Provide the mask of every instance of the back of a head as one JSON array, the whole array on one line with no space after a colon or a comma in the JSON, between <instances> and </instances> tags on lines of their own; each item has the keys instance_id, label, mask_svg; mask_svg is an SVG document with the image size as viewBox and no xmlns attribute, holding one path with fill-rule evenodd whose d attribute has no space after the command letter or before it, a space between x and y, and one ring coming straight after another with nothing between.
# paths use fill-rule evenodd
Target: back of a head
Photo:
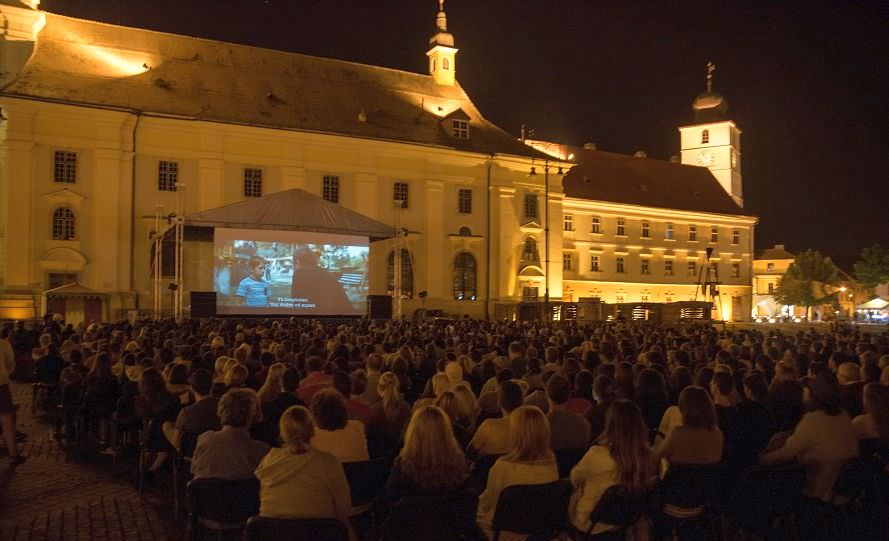
<instances>
[{"instance_id":1,"label":"back of a head","mask_svg":"<svg viewBox=\"0 0 889 541\"><path fill-rule=\"evenodd\" d=\"M861 379L861 370L858 364L851 362L844 362L838 367L837 374L840 383L845 384L857 382Z\"/></svg>"},{"instance_id":2,"label":"back of a head","mask_svg":"<svg viewBox=\"0 0 889 541\"><path fill-rule=\"evenodd\" d=\"M299 387L300 377L299 371L293 367L288 367L283 373L281 381L282 388L285 393L295 393Z\"/></svg>"},{"instance_id":3,"label":"back of a head","mask_svg":"<svg viewBox=\"0 0 889 541\"><path fill-rule=\"evenodd\" d=\"M307 370L310 372L317 372L322 371L325 367L327 363L324 359L319 356L311 356L307 359L306 364Z\"/></svg>"},{"instance_id":4,"label":"back of a head","mask_svg":"<svg viewBox=\"0 0 889 541\"><path fill-rule=\"evenodd\" d=\"M209 395L213 384L213 378L209 371L203 369L199 369L191 374L188 379L189 385L194 392L202 396L206 396Z\"/></svg>"},{"instance_id":5,"label":"back of a head","mask_svg":"<svg viewBox=\"0 0 889 541\"><path fill-rule=\"evenodd\" d=\"M414 481L422 491L436 491L452 489L462 483L468 475L465 458L455 438L449 417L441 408L434 406L423 406L414 412L405 431L404 444L399 454L399 461L402 472Z\"/></svg>"},{"instance_id":6,"label":"back of a head","mask_svg":"<svg viewBox=\"0 0 889 541\"><path fill-rule=\"evenodd\" d=\"M553 404L561 405L567 402L570 397L572 388L570 382L564 377L560 375L553 375L548 381L546 389L547 396Z\"/></svg>"},{"instance_id":7,"label":"back of a head","mask_svg":"<svg viewBox=\"0 0 889 541\"><path fill-rule=\"evenodd\" d=\"M679 408L683 417L683 425L710 430L716 427L716 413L711 398L704 388L697 386L690 386L683 390L679 398Z\"/></svg>"},{"instance_id":8,"label":"back of a head","mask_svg":"<svg viewBox=\"0 0 889 541\"><path fill-rule=\"evenodd\" d=\"M606 417L606 425L601 440L608 447L610 455L617 465L619 484L631 493L639 493L645 489L653 473L653 466L652 453L648 443L648 429L637 405L631 401L615 400L610 404Z\"/></svg>"},{"instance_id":9,"label":"back of a head","mask_svg":"<svg viewBox=\"0 0 889 541\"><path fill-rule=\"evenodd\" d=\"M713 381L713 385L720 395L725 396L730 396L735 388L734 376L727 372L718 372L714 374Z\"/></svg>"},{"instance_id":10,"label":"back of a head","mask_svg":"<svg viewBox=\"0 0 889 541\"><path fill-rule=\"evenodd\" d=\"M501 382L498 393L499 403L502 410L508 413L512 412L522 405L524 397L520 386L512 380Z\"/></svg>"},{"instance_id":11,"label":"back of a head","mask_svg":"<svg viewBox=\"0 0 889 541\"><path fill-rule=\"evenodd\" d=\"M256 393L252 389L244 388L238 388L227 391L218 402L217 411L221 424L225 426L230 426L238 428L246 428L253 419L258 405L258 399Z\"/></svg>"},{"instance_id":12,"label":"back of a head","mask_svg":"<svg viewBox=\"0 0 889 541\"><path fill-rule=\"evenodd\" d=\"M337 430L345 428L348 422L348 415L346 405L343 396L334 389L326 388L315 393L311 403L311 410L318 428L330 431Z\"/></svg>"},{"instance_id":13,"label":"back of a head","mask_svg":"<svg viewBox=\"0 0 889 541\"><path fill-rule=\"evenodd\" d=\"M352 388L352 380L347 372L340 370L335 372L332 379L332 386L342 395L344 399L350 399Z\"/></svg>"},{"instance_id":14,"label":"back of a head","mask_svg":"<svg viewBox=\"0 0 889 541\"><path fill-rule=\"evenodd\" d=\"M820 373L811 380L809 386L809 409L812 411L822 411L827 414L833 416L839 414L842 410L842 396L839 382L832 372L826 371Z\"/></svg>"},{"instance_id":15,"label":"back of a head","mask_svg":"<svg viewBox=\"0 0 889 541\"><path fill-rule=\"evenodd\" d=\"M436 397L441 395L444 392L450 389L452 385L451 380L446 373L442 372L437 372L432 378L432 388L434 393Z\"/></svg>"},{"instance_id":16,"label":"back of a head","mask_svg":"<svg viewBox=\"0 0 889 541\"><path fill-rule=\"evenodd\" d=\"M309 447L310 442L314 435L315 431L315 423L311 412L303 406L290 406L282 415L279 422L279 428L282 442L284 447L292 453L299 454L304 453Z\"/></svg>"},{"instance_id":17,"label":"back of a head","mask_svg":"<svg viewBox=\"0 0 889 541\"><path fill-rule=\"evenodd\" d=\"M503 459L515 462L532 462L541 460L552 456L550 449L550 429L547 417L537 406L521 406L510 414L510 436L512 449Z\"/></svg>"},{"instance_id":18,"label":"back of a head","mask_svg":"<svg viewBox=\"0 0 889 541\"><path fill-rule=\"evenodd\" d=\"M768 386L763 374L757 371L753 371L744 377L744 385L750 395L749 398L754 401L763 403L768 400Z\"/></svg>"}]
</instances>

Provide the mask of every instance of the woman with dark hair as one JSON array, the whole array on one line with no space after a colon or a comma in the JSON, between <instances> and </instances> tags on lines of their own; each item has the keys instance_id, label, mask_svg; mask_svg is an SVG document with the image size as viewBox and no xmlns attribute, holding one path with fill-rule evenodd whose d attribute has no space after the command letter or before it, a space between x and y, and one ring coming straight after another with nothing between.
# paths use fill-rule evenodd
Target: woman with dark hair
<instances>
[{"instance_id":1,"label":"woman with dark hair","mask_svg":"<svg viewBox=\"0 0 889 541\"><path fill-rule=\"evenodd\" d=\"M607 415L606 427L597 444L591 447L570 473L570 479L574 487L569 514L571 522L579 530L586 532L590 526L590 515L606 490L613 485L619 485L631 495L643 494L651 485L657 470L654 456L648 444L648 431L639 409L633 402L619 400L611 402ZM610 525L600 523L591 531L594 535L613 529Z\"/></svg>"},{"instance_id":2,"label":"woman with dark hair","mask_svg":"<svg viewBox=\"0 0 889 541\"><path fill-rule=\"evenodd\" d=\"M766 451L760 458L760 463L767 465L784 463L796 460L805 466L808 474L807 493L810 497L827 501L831 498L834 483L847 462L858 455L858 442L848 414L843 409L839 382L833 372L825 371L815 376L806 392L808 410L791 434L782 433L775 436Z\"/></svg>"},{"instance_id":3,"label":"woman with dark hair","mask_svg":"<svg viewBox=\"0 0 889 541\"><path fill-rule=\"evenodd\" d=\"M676 366L670 375L670 400L671 404L677 404L678 402L679 396L686 387L693 385L693 379L690 370L685 366Z\"/></svg>"},{"instance_id":4,"label":"woman with dark hair","mask_svg":"<svg viewBox=\"0 0 889 541\"><path fill-rule=\"evenodd\" d=\"M734 424L736 438L731 443L734 464L739 471L756 463L758 455L767 445L769 440L776 431L775 422L768 405L768 389L766 380L760 372L755 371L746 375L743 380L743 387L744 397L737 405Z\"/></svg>"},{"instance_id":5,"label":"woman with dark hair","mask_svg":"<svg viewBox=\"0 0 889 541\"><path fill-rule=\"evenodd\" d=\"M167 392L166 382L161 372L153 368L147 368L142 373L138 385L139 394L135 399L135 411L149 429L147 442L149 448L157 453L155 459L150 467L149 472L154 473L163 465L172 449L162 430L163 423L169 421L175 421L180 408L179 399Z\"/></svg>"},{"instance_id":6,"label":"woman with dark hair","mask_svg":"<svg viewBox=\"0 0 889 541\"><path fill-rule=\"evenodd\" d=\"M360 421L348 418L346 403L342 395L334 389L327 388L316 392L311 403L311 409L317 428L311 442L312 447L324 452L331 454L342 462L355 462L369 460L369 456L364 425Z\"/></svg>"},{"instance_id":7,"label":"woman with dark hair","mask_svg":"<svg viewBox=\"0 0 889 541\"><path fill-rule=\"evenodd\" d=\"M686 387L680 395L679 408L682 418L682 424L674 428L657 447L656 455L672 464L712 464L720 462L722 458L724 443L723 433L718 429L715 409L710 397L704 388L697 386Z\"/></svg>"},{"instance_id":8,"label":"woman with dark hair","mask_svg":"<svg viewBox=\"0 0 889 541\"><path fill-rule=\"evenodd\" d=\"M594 379L593 374L589 370L583 369L578 372L574 377L573 388L570 399L565 403L565 408L570 411L579 415L584 415L594 402L593 395L593 389Z\"/></svg>"},{"instance_id":9,"label":"woman with dark hair","mask_svg":"<svg viewBox=\"0 0 889 541\"><path fill-rule=\"evenodd\" d=\"M654 369L643 369L636 380L634 400L642 414L646 427L654 428L659 426L664 413L669 406L666 385L662 375Z\"/></svg>"},{"instance_id":10,"label":"woman with dark hair","mask_svg":"<svg viewBox=\"0 0 889 541\"><path fill-rule=\"evenodd\" d=\"M110 355L104 351L96 355L92 368L85 379L83 405L85 412L85 420L88 428L90 422L98 421L100 441L106 452L111 450L106 448L109 438L110 426L109 422L121 393L119 381L112 374L112 364Z\"/></svg>"}]
</instances>

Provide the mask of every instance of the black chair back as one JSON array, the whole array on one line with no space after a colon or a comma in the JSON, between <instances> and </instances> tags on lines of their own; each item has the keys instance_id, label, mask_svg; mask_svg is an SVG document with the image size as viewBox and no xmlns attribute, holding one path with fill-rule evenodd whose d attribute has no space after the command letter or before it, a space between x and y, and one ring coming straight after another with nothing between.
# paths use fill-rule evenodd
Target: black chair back
<instances>
[{"instance_id":1,"label":"black chair back","mask_svg":"<svg viewBox=\"0 0 889 541\"><path fill-rule=\"evenodd\" d=\"M554 452L556 459L560 478L568 478L571 470L582 458L589 449L585 447L583 448L561 449Z\"/></svg>"},{"instance_id":2,"label":"black chair back","mask_svg":"<svg viewBox=\"0 0 889 541\"><path fill-rule=\"evenodd\" d=\"M476 525L476 517L478 502L478 494L468 488L450 493L402 498L394 505L383 526L382 541L488 541Z\"/></svg>"},{"instance_id":3,"label":"black chair back","mask_svg":"<svg viewBox=\"0 0 889 541\"><path fill-rule=\"evenodd\" d=\"M200 436L194 432L184 431L181 435L179 451L180 456L184 458L191 458L193 455L196 448L198 436Z\"/></svg>"},{"instance_id":4,"label":"black chair back","mask_svg":"<svg viewBox=\"0 0 889 541\"><path fill-rule=\"evenodd\" d=\"M591 513L590 518L591 525L587 532L588 535L597 524L605 524L617 526L623 531L635 524L649 509L648 495L643 493L639 494L630 494L621 485L613 485L606 490Z\"/></svg>"},{"instance_id":5,"label":"black chair back","mask_svg":"<svg viewBox=\"0 0 889 541\"><path fill-rule=\"evenodd\" d=\"M573 489L570 481L563 479L549 483L532 485L514 485L504 489L499 497L492 524L496 541L500 531L507 531L521 534L553 537L568 527L568 510L569 500Z\"/></svg>"},{"instance_id":6,"label":"black chair back","mask_svg":"<svg viewBox=\"0 0 889 541\"><path fill-rule=\"evenodd\" d=\"M343 463L343 467L350 487L353 508L370 503L382 494L392 466L392 461L384 457L368 461Z\"/></svg>"},{"instance_id":7,"label":"black chair back","mask_svg":"<svg viewBox=\"0 0 889 541\"><path fill-rule=\"evenodd\" d=\"M662 504L687 509L705 506L712 501L720 483L721 468L719 464L709 465L689 465L673 464L669 468L660 488Z\"/></svg>"},{"instance_id":8,"label":"black chair back","mask_svg":"<svg viewBox=\"0 0 889 541\"><path fill-rule=\"evenodd\" d=\"M254 516L247 521L245 539L248 541L349 541L349 532L347 526L339 519L282 519Z\"/></svg>"},{"instance_id":9,"label":"black chair back","mask_svg":"<svg viewBox=\"0 0 889 541\"><path fill-rule=\"evenodd\" d=\"M187 497L189 505L189 528L194 533L201 527L217 530L238 530L244 528L248 519L259 513L259 492L260 484L257 479L239 480L234 481L214 478L199 478L189 482L187 486Z\"/></svg>"}]
</instances>

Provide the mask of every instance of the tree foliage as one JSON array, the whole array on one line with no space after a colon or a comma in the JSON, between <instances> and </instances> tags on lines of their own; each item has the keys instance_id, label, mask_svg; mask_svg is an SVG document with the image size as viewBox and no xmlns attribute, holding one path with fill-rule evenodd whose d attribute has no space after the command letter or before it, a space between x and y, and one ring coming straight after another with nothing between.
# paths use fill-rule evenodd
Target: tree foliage
<instances>
[{"instance_id":1,"label":"tree foliage","mask_svg":"<svg viewBox=\"0 0 889 541\"><path fill-rule=\"evenodd\" d=\"M873 246L864 248L861 252L859 257L859 261L854 264L854 271L857 281L863 286L867 288L872 288L884 283L889 283L889 250L878 244L874 244Z\"/></svg>"},{"instance_id":2,"label":"tree foliage","mask_svg":"<svg viewBox=\"0 0 889 541\"><path fill-rule=\"evenodd\" d=\"M808 250L798 254L795 260L780 279L774 294L776 301L785 305L794 305L808 307L819 305L831 301L834 293L828 293L827 287L839 282L839 270L829 257L825 257L818 250Z\"/></svg>"}]
</instances>

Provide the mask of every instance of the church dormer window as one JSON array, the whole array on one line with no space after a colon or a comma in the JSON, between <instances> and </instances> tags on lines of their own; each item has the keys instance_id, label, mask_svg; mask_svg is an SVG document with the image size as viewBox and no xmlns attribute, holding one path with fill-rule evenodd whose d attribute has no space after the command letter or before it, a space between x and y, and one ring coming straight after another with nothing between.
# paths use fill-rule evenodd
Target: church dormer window
<instances>
[{"instance_id":1,"label":"church dormer window","mask_svg":"<svg viewBox=\"0 0 889 541\"><path fill-rule=\"evenodd\" d=\"M701 139L701 143L704 144L708 144L709 142L710 137L709 130L703 130L702 132Z\"/></svg>"},{"instance_id":2,"label":"church dormer window","mask_svg":"<svg viewBox=\"0 0 889 541\"><path fill-rule=\"evenodd\" d=\"M447 58L443 58L442 61L442 69L444 70L448 70L449 68L449 59Z\"/></svg>"},{"instance_id":3,"label":"church dormer window","mask_svg":"<svg viewBox=\"0 0 889 541\"><path fill-rule=\"evenodd\" d=\"M469 124L468 120L460 119L452 119L452 137L459 139L469 139Z\"/></svg>"}]
</instances>

